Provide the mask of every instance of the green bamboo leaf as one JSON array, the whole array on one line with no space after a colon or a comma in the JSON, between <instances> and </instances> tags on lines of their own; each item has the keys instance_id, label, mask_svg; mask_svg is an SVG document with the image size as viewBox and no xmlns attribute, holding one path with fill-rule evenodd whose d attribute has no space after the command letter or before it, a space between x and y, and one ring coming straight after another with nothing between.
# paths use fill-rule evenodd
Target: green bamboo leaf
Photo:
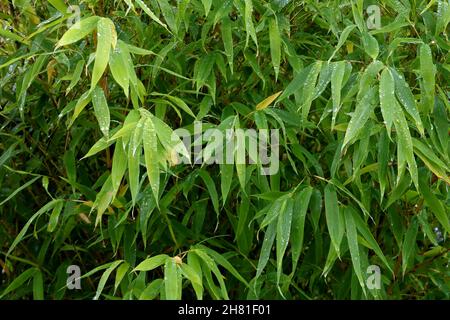
<instances>
[{"instance_id":1,"label":"green bamboo leaf","mask_svg":"<svg viewBox=\"0 0 450 320\"><path fill-rule=\"evenodd\" d=\"M202 300L203 298L203 285L201 275L193 268L190 265L183 263L180 268L181 273L190 281L193 287L196 294L196 296L198 300Z\"/></svg>"},{"instance_id":2,"label":"green bamboo leaf","mask_svg":"<svg viewBox=\"0 0 450 320\"><path fill-rule=\"evenodd\" d=\"M100 129L106 139L108 139L109 135L110 119L110 114L108 105L103 90L99 87L95 87L92 93L92 101L94 108L94 112L96 117L99 124Z\"/></svg>"},{"instance_id":3,"label":"green bamboo leaf","mask_svg":"<svg viewBox=\"0 0 450 320\"><path fill-rule=\"evenodd\" d=\"M278 26L278 22L276 18L270 18L269 21L269 29L270 49L272 62L275 73L275 82L277 81L279 73L281 57L281 37Z\"/></svg>"},{"instance_id":4,"label":"green bamboo leaf","mask_svg":"<svg viewBox=\"0 0 450 320\"><path fill-rule=\"evenodd\" d=\"M38 270L34 273L33 280L33 300L44 300L44 281L42 272L39 270Z\"/></svg>"},{"instance_id":5,"label":"green bamboo leaf","mask_svg":"<svg viewBox=\"0 0 450 320\"><path fill-rule=\"evenodd\" d=\"M153 281L144 289L139 297L139 300L152 300L156 298L161 292L163 285L164 284L163 279L157 279Z\"/></svg>"},{"instance_id":6,"label":"green bamboo leaf","mask_svg":"<svg viewBox=\"0 0 450 320\"><path fill-rule=\"evenodd\" d=\"M434 194L430 189L426 180L425 181L425 177L421 177L419 181L420 192L424 199L426 204L431 210L437 219L441 224L447 232L450 232L450 224L449 220L448 211L446 211L445 206Z\"/></svg>"},{"instance_id":7,"label":"green bamboo leaf","mask_svg":"<svg viewBox=\"0 0 450 320\"><path fill-rule=\"evenodd\" d=\"M160 254L153 257L149 258L148 258L137 265L133 270L133 272L138 271L150 271L162 265L170 258L168 255L164 254Z\"/></svg>"},{"instance_id":8,"label":"green bamboo leaf","mask_svg":"<svg viewBox=\"0 0 450 320\"><path fill-rule=\"evenodd\" d=\"M220 164L221 187L222 200L223 206L225 205L227 198L228 194L230 190L233 177L234 166L231 164Z\"/></svg>"},{"instance_id":9,"label":"green bamboo leaf","mask_svg":"<svg viewBox=\"0 0 450 320\"><path fill-rule=\"evenodd\" d=\"M314 96L316 85L317 78L320 72L322 64L322 61L319 60L314 63L307 77L306 77L303 89L303 96L304 101L305 101L301 107L302 111L302 118L303 122L306 122L311 106Z\"/></svg>"},{"instance_id":10,"label":"green bamboo leaf","mask_svg":"<svg viewBox=\"0 0 450 320\"><path fill-rule=\"evenodd\" d=\"M230 69L232 74L233 74L233 60L234 56L233 49L233 43L232 30L231 21L228 16L225 16L222 20L222 26L221 30L222 38L224 45L225 52Z\"/></svg>"},{"instance_id":11,"label":"green bamboo leaf","mask_svg":"<svg viewBox=\"0 0 450 320\"><path fill-rule=\"evenodd\" d=\"M116 38L115 33L115 27L113 23L110 19L106 18L99 18L97 25L97 45L93 70L92 74L91 85L91 90L93 90L98 82L102 76L107 66L109 61L111 48L116 46L115 45Z\"/></svg>"},{"instance_id":12,"label":"green bamboo leaf","mask_svg":"<svg viewBox=\"0 0 450 320\"><path fill-rule=\"evenodd\" d=\"M345 61L334 62L332 68L331 80L332 98L333 103L332 126L332 131L334 127L337 114L341 106L341 93L345 71Z\"/></svg>"},{"instance_id":13,"label":"green bamboo leaf","mask_svg":"<svg viewBox=\"0 0 450 320\"><path fill-rule=\"evenodd\" d=\"M432 54L431 49L428 44L422 44L419 49L420 63L420 74L422 78L423 88L421 94L421 105L422 111L427 114L431 113L434 107L435 85L436 68L433 62Z\"/></svg>"},{"instance_id":14,"label":"green bamboo leaf","mask_svg":"<svg viewBox=\"0 0 450 320\"><path fill-rule=\"evenodd\" d=\"M114 190L117 191L119 187L124 174L127 168L127 154L123 146L122 138L119 138L116 143L114 153L111 172L111 178Z\"/></svg>"},{"instance_id":15,"label":"green bamboo leaf","mask_svg":"<svg viewBox=\"0 0 450 320\"><path fill-rule=\"evenodd\" d=\"M122 88L127 98L129 94L129 88L130 78L127 66L128 57L126 53L127 48L123 48L126 46L123 42L119 40L116 47L111 53L109 62L109 66L114 79Z\"/></svg>"},{"instance_id":16,"label":"green bamboo leaf","mask_svg":"<svg viewBox=\"0 0 450 320\"><path fill-rule=\"evenodd\" d=\"M1 299L9 293L19 288L27 281L35 275L35 274L40 271L36 268L34 267L28 269L15 278L11 283L3 292L0 296L0 300Z\"/></svg>"},{"instance_id":17,"label":"green bamboo leaf","mask_svg":"<svg viewBox=\"0 0 450 320\"><path fill-rule=\"evenodd\" d=\"M294 273L296 269L298 262L300 256L303 248L305 221L306 215L311 197L313 189L312 187L308 186L295 196L294 201L294 205L292 221L291 239L292 259L292 272Z\"/></svg>"},{"instance_id":18,"label":"green bamboo leaf","mask_svg":"<svg viewBox=\"0 0 450 320\"><path fill-rule=\"evenodd\" d=\"M404 276L407 270L410 265L410 260L412 260L414 256L414 254L416 243L416 239L418 231L418 223L417 219L412 219L411 223L406 233L403 241L402 250L402 272L403 276Z\"/></svg>"},{"instance_id":19,"label":"green bamboo leaf","mask_svg":"<svg viewBox=\"0 0 450 320\"><path fill-rule=\"evenodd\" d=\"M58 223L59 217L61 213L64 203L63 201L59 201L54 207L50 216L49 221L47 228L47 231L51 233L52 232L54 231Z\"/></svg>"},{"instance_id":20,"label":"green bamboo leaf","mask_svg":"<svg viewBox=\"0 0 450 320\"><path fill-rule=\"evenodd\" d=\"M341 34L337 45L334 51L328 61L330 62L334 57L335 55L346 41L351 32L356 28L356 25L349 25L343 30Z\"/></svg>"},{"instance_id":21,"label":"green bamboo leaf","mask_svg":"<svg viewBox=\"0 0 450 320\"><path fill-rule=\"evenodd\" d=\"M422 122L419 113L418 109L416 107L416 103L414 97L410 88L408 84L405 80L403 75L393 68L389 68L394 78L395 82L395 92L398 99L408 113L413 119L419 131L422 136L424 135L424 130Z\"/></svg>"},{"instance_id":22,"label":"green bamboo leaf","mask_svg":"<svg viewBox=\"0 0 450 320\"><path fill-rule=\"evenodd\" d=\"M94 300L98 300L108 279L110 275L123 261L124 260L116 260L118 261L114 261L106 270L102 275L100 279L96 293L93 299Z\"/></svg>"},{"instance_id":23,"label":"green bamboo leaf","mask_svg":"<svg viewBox=\"0 0 450 320\"><path fill-rule=\"evenodd\" d=\"M377 40L371 34L367 32L363 32L362 35L362 40L364 48L367 54L374 60L378 57L379 51L379 46Z\"/></svg>"},{"instance_id":24,"label":"green bamboo leaf","mask_svg":"<svg viewBox=\"0 0 450 320\"><path fill-rule=\"evenodd\" d=\"M165 97L176 105L184 111L194 118L195 118L195 116L191 109L189 107L182 99L166 94L157 93L153 92L152 95L156 95L163 96Z\"/></svg>"},{"instance_id":25,"label":"green bamboo leaf","mask_svg":"<svg viewBox=\"0 0 450 320\"><path fill-rule=\"evenodd\" d=\"M395 95L395 86L394 79L389 69L385 68L382 72L380 81L379 92L380 105L382 114L389 138L391 134L391 128L394 121L394 116L393 109L396 102Z\"/></svg>"},{"instance_id":26,"label":"green bamboo leaf","mask_svg":"<svg viewBox=\"0 0 450 320\"><path fill-rule=\"evenodd\" d=\"M350 209L348 206L345 210L345 226L348 244L354 271L359 281L359 283L365 294L365 284L363 276L361 264L361 260L359 246L358 242L357 231L354 219Z\"/></svg>"},{"instance_id":27,"label":"green bamboo leaf","mask_svg":"<svg viewBox=\"0 0 450 320\"><path fill-rule=\"evenodd\" d=\"M70 122L68 126L71 127L71 126L82 111L83 111L87 104L91 102L91 100L92 96L90 91L86 91L78 100L75 106L73 115Z\"/></svg>"},{"instance_id":28,"label":"green bamboo leaf","mask_svg":"<svg viewBox=\"0 0 450 320\"><path fill-rule=\"evenodd\" d=\"M375 103L374 103L378 89L377 87L371 87L366 93L362 99L356 103L356 107L351 119L345 132L344 141L342 144L341 150L344 150L347 145L359 136L371 114L375 107Z\"/></svg>"},{"instance_id":29,"label":"green bamboo leaf","mask_svg":"<svg viewBox=\"0 0 450 320\"><path fill-rule=\"evenodd\" d=\"M135 0L135 1L142 10L153 20L159 24L163 27L168 31L170 32L166 24L161 21L150 9L142 0Z\"/></svg>"},{"instance_id":30,"label":"green bamboo leaf","mask_svg":"<svg viewBox=\"0 0 450 320\"><path fill-rule=\"evenodd\" d=\"M199 174L206 186L213 205L214 211L216 212L217 218L217 223L219 223L219 200L217 190L213 180L207 171L203 169L201 169L200 171L199 169Z\"/></svg>"},{"instance_id":31,"label":"green bamboo leaf","mask_svg":"<svg viewBox=\"0 0 450 320\"><path fill-rule=\"evenodd\" d=\"M0 207L1 206L7 202L11 199L17 194L21 191L26 188L32 184L42 176L37 176L28 181L24 184L18 188L13 192L5 199L0 203Z\"/></svg>"},{"instance_id":32,"label":"green bamboo leaf","mask_svg":"<svg viewBox=\"0 0 450 320\"><path fill-rule=\"evenodd\" d=\"M77 22L68 29L57 43L57 47L69 45L70 44L79 41L93 31L97 26L97 24L101 17L96 16L92 16L81 20Z\"/></svg>"},{"instance_id":33,"label":"green bamboo leaf","mask_svg":"<svg viewBox=\"0 0 450 320\"><path fill-rule=\"evenodd\" d=\"M54 208L59 202L64 201L61 199L54 199L46 204L35 213L32 216L27 222L16 237L8 250L5 260L8 256L22 240L28 230L28 229L33 222L35 220L40 216L46 212Z\"/></svg>"},{"instance_id":34,"label":"green bamboo leaf","mask_svg":"<svg viewBox=\"0 0 450 320\"><path fill-rule=\"evenodd\" d=\"M195 247L199 248L205 252L211 257L213 258L215 262L223 267L231 273L236 278L247 286L249 286L247 282L242 276L233 266L223 255L221 255L215 251L202 245L198 245Z\"/></svg>"},{"instance_id":35,"label":"green bamboo leaf","mask_svg":"<svg viewBox=\"0 0 450 320\"><path fill-rule=\"evenodd\" d=\"M417 190L419 190L417 165L414 157L412 140L407 122L403 112L401 108L396 100L394 100L391 109L393 109L393 116L396 122L394 122L397 134L397 140L398 148L397 146L398 168L399 166L397 181L400 179L403 171L404 162L408 162L408 168L412 179Z\"/></svg>"},{"instance_id":36,"label":"green bamboo leaf","mask_svg":"<svg viewBox=\"0 0 450 320\"><path fill-rule=\"evenodd\" d=\"M311 65L301 70L294 78L285 89L281 95L279 97L277 101L280 102L286 98L287 98L296 92L302 87L314 64L311 64Z\"/></svg>"},{"instance_id":37,"label":"green bamboo leaf","mask_svg":"<svg viewBox=\"0 0 450 320\"><path fill-rule=\"evenodd\" d=\"M328 229L332 244L334 247L336 252L340 257L340 247L341 243L344 233L344 223L343 216L338 204L337 195L336 191L333 185L327 184L324 191L325 208L326 220Z\"/></svg>"},{"instance_id":38,"label":"green bamboo leaf","mask_svg":"<svg viewBox=\"0 0 450 320\"><path fill-rule=\"evenodd\" d=\"M151 117L147 117L144 123L143 132L143 137L142 135L143 142L145 161L148 176L153 195L157 203L159 198L159 191L160 179L159 166L157 144L157 138L155 128Z\"/></svg>"},{"instance_id":39,"label":"green bamboo leaf","mask_svg":"<svg viewBox=\"0 0 450 320\"><path fill-rule=\"evenodd\" d=\"M364 222L362 218L360 217L356 211L356 210L351 207L349 207L345 214L351 213L354 221L358 230L370 246L372 250L374 250L377 255L383 262L388 269L394 274L394 272L374 237L373 236L368 227L367 222Z\"/></svg>"},{"instance_id":40,"label":"green bamboo leaf","mask_svg":"<svg viewBox=\"0 0 450 320\"><path fill-rule=\"evenodd\" d=\"M256 285L256 280L259 278L268 262L272 248L275 239L277 228L277 221L272 221L268 226L266 230L261 250L257 267L257 272L255 278L255 283Z\"/></svg>"},{"instance_id":41,"label":"green bamboo leaf","mask_svg":"<svg viewBox=\"0 0 450 320\"><path fill-rule=\"evenodd\" d=\"M81 59L76 65L72 75L71 81L69 85L66 90L66 95L76 86L80 79L84 64L85 63L83 59Z\"/></svg>"},{"instance_id":42,"label":"green bamboo leaf","mask_svg":"<svg viewBox=\"0 0 450 320\"><path fill-rule=\"evenodd\" d=\"M285 210L286 205L287 201L287 197L285 196L274 201L270 206L267 213L264 218L260 225L260 230L272 223L278 216L281 211Z\"/></svg>"},{"instance_id":43,"label":"green bamboo leaf","mask_svg":"<svg viewBox=\"0 0 450 320\"><path fill-rule=\"evenodd\" d=\"M178 35L178 23L175 18L175 14L173 6L170 4L168 0L158 0L158 4L160 8L165 21L174 35Z\"/></svg>"},{"instance_id":44,"label":"green bamboo leaf","mask_svg":"<svg viewBox=\"0 0 450 320\"><path fill-rule=\"evenodd\" d=\"M182 291L181 282L181 273L179 269L178 265L175 259L170 257L165 261L164 272L165 298L168 300L181 300L181 289Z\"/></svg>"},{"instance_id":45,"label":"green bamboo leaf","mask_svg":"<svg viewBox=\"0 0 450 320\"><path fill-rule=\"evenodd\" d=\"M142 140L143 130L145 119L143 116L138 122L131 137L129 146L128 147L128 158L129 181L130 192L132 197L132 201L133 207L136 203L137 197L139 189L140 175L140 160L142 152L141 146Z\"/></svg>"},{"instance_id":46,"label":"green bamboo leaf","mask_svg":"<svg viewBox=\"0 0 450 320\"><path fill-rule=\"evenodd\" d=\"M281 277L282 269L282 264L284 255L289 242L291 229L294 201L290 198L289 198L283 210L279 213L277 221L276 242L277 271L277 286L279 287Z\"/></svg>"},{"instance_id":47,"label":"green bamboo leaf","mask_svg":"<svg viewBox=\"0 0 450 320\"><path fill-rule=\"evenodd\" d=\"M205 17L208 17L208 15L210 11L212 3L212 0L204 0L200 1L202 2L204 7L205 13Z\"/></svg>"},{"instance_id":48,"label":"green bamboo leaf","mask_svg":"<svg viewBox=\"0 0 450 320\"><path fill-rule=\"evenodd\" d=\"M103 137L97 141L86 154L82 159L84 159L96 154L101 151L107 148L115 142L107 140L105 137Z\"/></svg>"},{"instance_id":49,"label":"green bamboo leaf","mask_svg":"<svg viewBox=\"0 0 450 320\"><path fill-rule=\"evenodd\" d=\"M130 267L130 266L127 261L123 261L123 263L117 268L116 273L114 288L114 292L116 292L120 284L127 273Z\"/></svg>"},{"instance_id":50,"label":"green bamboo leaf","mask_svg":"<svg viewBox=\"0 0 450 320\"><path fill-rule=\"evenodd\" d=\"M181 155L185 158L184 160L190 163L190 156L189 152L183 142L177 134L163 121L156 117L151 116L156 132L160 142L166 150L170 154L174 152Z\"/></svg>"},{"instance_id":51,"label":"green bamboo leaf","mask_svg":"<svg viewBox=\"0 0 450 320\"><path fill-rule=\"evenodd\" d=\"M244 0L245 5L244 12L244 21L246 33L246 37L245 48L247 48L250 35L256 46L258 52L258 43L257 39L256 32L253 22L253 5L252 0Z\"/></svg>"}]
</instances>

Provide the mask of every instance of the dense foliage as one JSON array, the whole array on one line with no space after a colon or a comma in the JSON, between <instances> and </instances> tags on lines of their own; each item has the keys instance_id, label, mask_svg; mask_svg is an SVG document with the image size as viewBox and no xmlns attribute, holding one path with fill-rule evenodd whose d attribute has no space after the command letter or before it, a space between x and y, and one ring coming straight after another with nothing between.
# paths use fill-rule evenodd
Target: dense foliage
<instances>
[{"instance_id":1,"label":"dense foliage","mask_svg":"<svg viewBox=\"0 0 450 320\"><path fill-rule=\"evenodd\" d=\"M363 1L267 0L47 0L0 1L0 268L0 299L78 299L449 299L449 139L450 84L449 39L450 5L448 1L408 0ZM192 152L171 138L177 128L193 135L200 120L204 134L207 129L278 129L279 137L279 165L276 174L263 175L261 158L253 163L193 163L178 163L180 155ZM66 286L70 264L82 268L81 290L69 290ZM231 149L232 160L250 151L252 139ZM378 265L381 275L379 287L368 285L371 268ZM368 28L371 17L370 4L379 9L380 27ZM211 152L213 141L204 138L193 143Z\"/></svg>"}]
</instances>

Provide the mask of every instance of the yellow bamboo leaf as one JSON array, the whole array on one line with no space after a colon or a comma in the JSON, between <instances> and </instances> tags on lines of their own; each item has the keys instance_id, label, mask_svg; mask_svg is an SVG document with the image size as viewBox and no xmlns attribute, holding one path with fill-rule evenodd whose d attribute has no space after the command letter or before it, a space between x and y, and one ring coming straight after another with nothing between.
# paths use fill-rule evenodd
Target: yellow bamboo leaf
<instances>
[{"instance_id":1,"label":"yellow bamboo leaf","mask_svg":"<svg viewBox=\"0 0 450 320\"><path fill-rule=\"evenodd\" d=\"M282 92L283 91L280 91L268 97L262 101L256 106L256 110L262 110L268 107L271 103L275 101Z\"/></svg>"}]
</instances>

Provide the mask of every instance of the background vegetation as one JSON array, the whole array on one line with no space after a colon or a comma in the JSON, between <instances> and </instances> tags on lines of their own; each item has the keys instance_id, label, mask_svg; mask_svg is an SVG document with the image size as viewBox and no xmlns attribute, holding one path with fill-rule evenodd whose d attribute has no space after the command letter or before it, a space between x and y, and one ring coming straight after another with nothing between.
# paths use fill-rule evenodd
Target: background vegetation
<instances>
[{"instance_id":1,"label":"background vegetation","mask_svg":"<svg viewBox=\"0 0 450 320\"><path fill-rule=\"evenodd\" d=\"M420 0L353 1L223 0L93 0L79 1L1 0L0 5L0 254L0 297L4 299L339 299L449 299L449 133L450 89L449 38L450 6L448 1ZM175 165L170 134L179 127L192 131L194 120L203 121L203 128L280 129L280 170L275 176L260 175L259 164L237 165ZM81 290L66 289L67 266L79 265L83 273ZM381 29L368 30L366 8L372 4L380 6ZM381 289L369 289L366 284L368 266L374 264L381 268Z\"/></svg>"}]
</instances>

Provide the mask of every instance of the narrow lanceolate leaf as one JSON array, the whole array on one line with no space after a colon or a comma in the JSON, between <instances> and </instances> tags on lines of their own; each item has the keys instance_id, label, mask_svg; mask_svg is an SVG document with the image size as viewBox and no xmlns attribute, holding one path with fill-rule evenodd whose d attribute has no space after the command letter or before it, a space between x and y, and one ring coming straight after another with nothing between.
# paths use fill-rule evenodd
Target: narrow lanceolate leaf
<instances>
[{"instance_id":1,"label":"narrow lanceolate leaf","mask_svg":"<svg viewBox=\"0 0 450 320\"><path fill-rule=\"evenodd\" d=\"M220 164L221 189L223 207L225 205L228 195L228 194L230 190L233 177L234 167L232 164L228 164L224 163L226 164Z\"/></svg>"},{"instance_id":2,"label":"narrow lanceolate leaf","mask_svg":"<svg viewBox=\"0 0 450 320\"><path fill-rule=\"evenodd\" d=\"M336 252L340 257L340 247L344 232L344 224L338 203L336 190L333 185L329 184L325 188L324 192L326 221L332 245L334 246Z\"/></svg>"},{"instance_id":3,"label":"narrow lanceolate leaf","mask_svg":"<svg viewBox=\"0 0 450 320\"><path fill-rule=\"evenodd\" d=\"M110 118L110 114L108 105L103 90L99 87L95 87L92 93L92 101L95 115L99 124L100 130L104 134L105 138L109 138Z\"/></svg>"},{"instance_id":4,"label":"narrow lanceolate leaf","mask_svg":"<svg viewBox=\"0 0 450 320\"><path fill-rule=\"evenodd\" d=\"M251 36L258 50L258 43L256 35L256 31L253 22L253 5L252 0L244 0L245 1L244 16L244 21L246 33L247 34L246 38L245 47L249 46L248 45L249 40L249 36Z\"/></svg>"},{"instance_id":5,"label":"narrow lanceolate leaf","mask_svg":"<svg viewBox=\"0 0 450 320\"><path fill-rule=\"evenodd\" d=\"M273 221L273 222L269 224L268 228L266 230L263 242L257 267L256 279L259 278L268 262L277 230L277 221Z\"/></svg>"},{"instance_id":6,"label":"narrow lanceolate leaf","mask_svg":"<svg viewBox=\"0 0 450 320\"><path fill-rule=\"evenodd\" d=\"M114 261L105 271L100 279L98 287L95 295L93 299L96 300L99 298L108 279L110 275L114 270L118 266L124 261L122 260L117 260L119 261Z\"/></svg>"},{"instance_id":7,"label":"narrow lanceolate leaf","mask_svg":"<svg viewBox=\"0 0 450 320\"><path fill-rule=\"evenodd\" d=\"M114 190L118 190L119 187L124 174L127 167L127 155L123 146L122 139L123 138L119 138L116 143L114 153L111 173L111 177Z\"/></svg>"},{"instance_id":8,"label":"narrow lanceolate leaf","mask_svg":"<svg viewBox=\"0 0 450 320\"><path fill-rule=\"evenodd\" d=\"M293 199L289 198L286 205L284 209L278 216L277 226L276 245L277 269L277 285L279 286L282 270L282 265L283 259L290 237L291 228L293 211Z\"/></svg>"},{"instance_id":9,"label":"narrow lanceolate leaf","mask_svg":"<svg viewBox=\"0 0 450 320\"><path fill-rule=\"evenodd\" d=\"M446 210L442 201L438 199L429 187L427 182L425 178L421 178L419 181L420 185L420 192L425 200L425 204L430 208L436 218L441 224L447 232L450 232L450 225L448 213Z\"/></svg>"},{"instance_id":10,"label":"narrow lanceolate leaf","mask_svg":"<svg viewBox=\"0 0 450 320\"><path fill-rule=\"evenodd\" d=\"M169 257L169 256L165 254L161 254L147 259L138 264L135 269L132 270L134 271L149 271L154 269L164 264Z\"/></svg>"},{"instance_id":11,"label":"narrow lanceolate leaf","mask_svg":"<svg viewBox=\"0 0 450 320\"><path fill-rule=\"evenodd\" d=\"M139 189L140 175L140 160L142 152L142 148L141 145L142 141L143 125L146 118L141 118L138 122L130 139L128 150L128 173L129 177L128 180L131 194L132 198L132 204L135 206Z\"/></svg>"},{"instance_id":12,"label":"narrow lanceolate leaf","mask_svg":"<svg viewBox=\"0 0 450 320\"><path fill-rule=\"evenodd\" d=\"M262 110L266 108L272 104L282 92L283 91L280 91L268 97L256 105L256 110Z\"/></svg>"},{"instance_id":13,"label":"narrow lanceolate leaf","mask_svg":"<svg viewBox=\"0 0 450 320\"><path fill-rule=\"evenodd\" d=\"M269 19L269 29L270 49L272 62L275 74L275 81L277 81L280 67L281 55L281 37L278 26L278 22L276 18L273 18Z\"/></svg>"},{"instance_id":14,"label":"narrow lanceolate leaf","mask_svg":"<svg viewBox=\"0 0 450 320\"><path fill-rule=\"evenodd\" d=\"M379 51L379 46L377 41L376 38L369 33L367 32L363 32L362 37L364 48L367 54L374 60L378 57Z\"/></svg>"},{"instance_id":15,"label":"narrow lanceolate leaf","mask_svg":"<svg viewBox=\"0 0 450 320\"><path fill-rule=\"evenodd\" d=\"M360 253L358 241L356 225L352 214L347 207L344 214L345 218L345 226L348 244L354 271L365 294L365 283L362 271Z\"/></svg>"},{"instance_id":16,"label":"narrow lanceolate leaf","mask_svg":"<svg viewBox=\"0 0 450 320\"><path fill-rule=\"evenodd\" d=\"M333 63L332 70L331 80L332 98L333 107L332 120L332 129L334 128L336 117L339 111L341 103L341 92L345 70L345 61L341 61Z\"/></svg>"},{"instance_id":17,"label":"narrow lanceolate leaf","mask_svg":"<svg viewBox=\"0 0 450 320\"><path fill-rule=\"evenodd\" d=\"M280 96L278 100L278 101L282 101L283 99L287 98L296 92L301 88L305 81L311 69L314 65L314 64L311 65L301 70L288 85Z\"/></svg>"},{"instance_id":18,"label":"narrow lanceolate leaf","mask_svg":"<svg viewBox=\"0 0 450 320\"><path fill-rule=\"evenodd\" d=\"M145 162L147 170L148 177L153 194L156 201L158 204L160 179L157 146L157 138L155 128L151 117L147 117L144 123L143 132L143 137L142 135L144 150Z\"/></svg>"},{"instance_id":19,"label":"narrow lanceolate leaf","mask_svg":"<svg viewBox=\"0 0 450 320\"><path fill-rule=\"evenodd\" d=\"M111 72L115 81L121 86L125 94L127 98L129 94L129 86L130 78L127 66L127 62L126 45L122 41L118 41L118 43L116 47L111 53L109 64Z\"/></svg>"},{"instance_id":20,"label":"narrow lanceolate leaf","mask_svg":"<svg viewBox=\"0 0 450 320\"><path fill-rule=\"evenodd\" d=\"M3 292L0 296L0 300L1 299L10 292L11 292L21 287L22 285L36 274L36 272L39 272L37 268L33 267L28 269L15 278L11 283Z\"/></svg>"},{"instance_id":21,"label":"narrow lanceolate leaf","mask_svg":"<svg viewBox=\"0 0 450 320\"><path fill-rule=\"evenodd\" d=\"M219 200L217 190L213 180L209 174L206 170L203 169L199 171L199 174L206 186L213 205L214 211L216 212L217 218L218 220L219 216ZM219 222L217 219L217 223Z\"/></svg>"},{"instance_id":22,"label":"narrow lanceolate leaf","mask_svg":"<svg viewBox=\"0 0 450 320\"><path fill-rule=\"evenodd\" d=\"M37 270L33 277L33 300L44 300L44 280L42 272L39 270Z\"/></svg>"},{"instance_id":23,"label":"narrow lanceolate leaf","mask_svg":"<svg viewBox=\"0 0 450 320\"><path fill-rule=\"evenodd\" d=\"M385 265L393 274L394 272L374 237L368 227L367 222L364 222L362 218L358 214L352 207L348 207L346 213L347 214L351 213L354 221L359 232L367 242L371 248L383 262Z\"/></svg>"},{"instance_id":24,"label":"narrow lanceolate leaf","mask_svg":"<svg viewBox=\"0 0 450 320\"><path fill-rule=\"evenodd\" d=\"M407 122L403 112L397 101L395 100L391 108L393 109L393 114L395 121L394 123L397 134L397 139L398 147L397 145L398 165L399 167L398 174L399 172L397 182L401 179L402 166L405 160L408 164L408 168L410 172L411 177L417 190L419 190L418 177L418 171L413 151L413 146L411 136Z\"/></svg>"},{"instance_id":25,"label":"narrow lanceolate leaf","mask_svg":"<svg viewBox=\"0 0 450 320\"><path fill-rule=\"evenodd\" d=\"M411 260L413 259L413 255L415 251L417 232L418 234L418 223L417 219L413 218L411 222L407 231L404 238L402 248L402 272L403 276L405 275L406 271L410 265Z\"/></svg>"},{"instance_id":26,"label":"narrow lanceolate leaf","mask_svg":"<svg viewBox=\"0 0 450 320\"><path fill-rule=\"evenodd\" d=\"M420 48L420 74L422 78L423 89L421 95L421 111L427 114L431 113L434 107L435 85L436 66L433 63L431 48L427 44L423 44Z\"/></svg>"},{"instance_id":27,"label":"narrow lanceolate leaf","mask_svg":"<svg viewBox=\"0 0 450 320\"><path fill-rule=\"evenodd\" d=\"M227 14L222 20L222 29L221 27L222 39L224 44L225 54L226 54L228 63L232 74L233 74L233 57L234 59L233 47L232 28L230 19Z\"/></svg>"},{"instance_id":28,"label":"narrow lanceolate leaf","mask_svg":"<svg viewBox=\"0 0 450 320\"><path fill-rule=\"evenodd\" d=\"M391 133L391 129L394 119L394 115L393 110L395 106L394 105L396 101L395 94L395 86L394 79L389 69L385 68L382 73L381 76L379 90L380 105L382 114L389 138Z\"/></svg>"},{"instance_id":29,"label":"narrow lanceolate leaf","mask_svg":"<svg viewBox=\"0 0 450 320\"><path fill-rule=\"evenodd\" d=\"M203 287L201 274L200 274L193 268L190 265L183 263L180 268L180 270L184 277L186 277L191 283L193 287L196 294L197 299L202 300L203 298Z\"/></svg>"},{"instance_id":30,"label":"narrow lanceolate leaf","mask_svg":"<svg viewBox=\"0 0 450 320\"><path fill-rule=\"evenodd\" d=\"M55 229L58 223L59 219L64 203L63 201L59 201L54 207L50 216L49 221L47 228L48 233L49 232L53 232Z\"/></svg>"},{"instance_id":31,"label":"narrow lanceolate leaf","mask_svg":"<svg viewBox=\"0 0 450 320\"><path fill-rule=\"evenodd\" d=\"M164 270L164 280L166 299L169 300L177 300L181 299L181 273L175 259L173 258L168 258L165 263Z\"/></svg>"},{"instance_id":32,"label":"narrow lanceolate leaf","mask_svg":"<svg viewBox=\"0 0 450 320\"><path fill-rule=\"evenodd\" d=\"M335 55L339 50L345 42L350 34L356 27L356 25L350 25L346 27L341 34L337 45L335 49L335 50L331 56L328 61L331 61Z\"/></svg>"},{"instance_id":33,"label":"narrow lanceolate leaf","mask_svg":"<svg viewBox=\"0 0 450 320\"><path fill-rule=\"evenodd\" d=\"M161 21L150 9L142 0L135 0L135 1L142 10L153 20L165 28L166 30L170 32L166 24Z\"/></svg>"},{"instance_id":34,"label":"narrow lanceolate leaf","mask_svg":"<svg viewBox=\"0 0 450 320\"><path fill-rule=\"evenodd\" d=\"M292 272L295 272L298 261L303 248L304 231L306 214L312 194L313 188L308 186L295 196L294 201L294 205L291 230L291 238L292 260Z\"/></svg>"},{"instance_id":35,"label":"narrow lanceolate leaf","mask_svg":"<svg viewBox=\"0 0 450 320\"><path fill-rule=\"evenodd\" d=\"M94 30L97 26L97 22L99 21L100 17L96 16L92 16L81 20L77 22L69 28L57 43L57 47L68 45L75 42L80 40L86 36Z\"/></svg>"},{"instance_id":36,"label":"narrow lanceolate leaf","mask_svg":"<svg viewBox=\"0 0 450 320\"><path fill-rule=\"evenodd\" d=\"M110 53L112 46L115 46L115 41L117 41L115 34L115 27L113 23L110 19L106 18L101 18L97 24L97 47L95 56L95 60L92 74L91 85L91 90L94 88L102 76L108 64L110 56Z\"/></svg>"},{"instance_id":37,"label":"narrow lanceolate leaf","mask_svg":"<svg viewBox=\"0 0 450 320\"><path fill-rule=\"evenodd\" d=\"M66 90L66 95L74 88L79 81L81 76L82 70L83 72L84 61L82 58L77 64L74 69L71 81L69 85Z\"/></svg>"},{"instance_id":38,"label":"narrow lanceolate leaf","mask_svg":"<svg viewBox=\"0 0 450 320\"><path fill-rule=\"evenodd\" d=\"M363 97L357 104L347 128L342 146L342 150L346 147L348 143L354 140L361 132L364 128L364 126L369 118L375 106L374 102L376 94L377 87L371 87L366 93Z\"/></svg>"},{"instance_id":39,"label":"narrow lanceolate leaf","mask_svg":"<svg viewBox=\"0 0 450 320\"><path fill-rule=\"evenodd\" d=\"M393 68L389 68L394 78L395 82L395 92L398 99L407 112L413 119L421 135L424 135L424 130L422 122L419 113L418 109L417 109L415 100L411 90L408 84L405 80L403 75L399 72Z\"/></svg>"},{"instance_id":40,"label":"narrow lanceolate leaf","mask_svg":"<svg viewBox=\"0 0 450 320\"><path fill-rule=\"evenodd\" d=\"M59 202L64 201L61 199L56 199L49 202L40 209L35 213L32 216L27 222L21 230L17 236L12 243L6 254L6 258L22 240L31 224L40 216L46 212L54 208Z\"/></svg>"},{"instance_id":41,"label":"narrow lanceolate leaf","mask_svg":"<svg viewBox=\"0 0 450 320\"><path fill-rule=\"evenodd\" d=\"M301 106L302 112L302 120L305 122L309 113L314 96L316 84L317 79L322 65L322 61L316 61L313 65L307 77L306 77L303 89L304 101L303 105Z\"/></svg>"}]
</instances>

